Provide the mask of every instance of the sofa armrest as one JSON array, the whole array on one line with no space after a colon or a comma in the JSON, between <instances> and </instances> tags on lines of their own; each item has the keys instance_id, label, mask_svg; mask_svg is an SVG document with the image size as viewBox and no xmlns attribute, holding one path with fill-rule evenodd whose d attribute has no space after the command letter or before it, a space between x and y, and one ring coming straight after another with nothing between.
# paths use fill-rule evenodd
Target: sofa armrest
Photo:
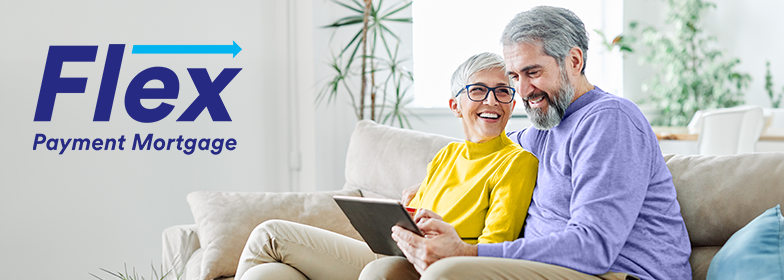
<instances>
[{"instance_id":1,"label":"sofa armrest","mask_svg":"<svg viewBox=\"0 0 784 280\"><path fill-rule=\"evenodd\" d=\"M170 272L165 279L177 279L177 275L183 274L188 260L195 251L201 247L197 233L197 224L190 224L188 225L179 225L166 228L162 233L162 273Z\"/></svg>"}]
</instances>

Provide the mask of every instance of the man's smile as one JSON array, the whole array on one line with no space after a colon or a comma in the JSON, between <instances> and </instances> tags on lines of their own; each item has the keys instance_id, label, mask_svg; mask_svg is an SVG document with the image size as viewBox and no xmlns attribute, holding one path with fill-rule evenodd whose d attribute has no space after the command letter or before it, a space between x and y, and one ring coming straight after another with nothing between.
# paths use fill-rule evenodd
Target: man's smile
<instances>
[{"instance_id":1,"label":"man's smile","mask_svg":"<svg viewBox=\"0 0 784 280\"><path fill-rule=\"evenodd\" d=\"M546 94L546 93L540 91L532 94L527 97L524 97L523 100L527 102L528 106L532 108L536 108L540 107L544 105L544 100L546 99L550 100Z\"/></svg>"}]
</instances>

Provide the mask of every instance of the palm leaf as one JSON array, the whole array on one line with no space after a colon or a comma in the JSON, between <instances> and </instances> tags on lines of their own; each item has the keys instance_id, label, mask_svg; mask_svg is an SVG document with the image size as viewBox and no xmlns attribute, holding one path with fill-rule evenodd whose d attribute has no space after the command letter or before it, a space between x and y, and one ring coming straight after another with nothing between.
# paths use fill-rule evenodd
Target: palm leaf
<instances>
[{"instance_id":1,"label":"palm leaf","mask_svg":"<svg viewBox=\"0 0 784 280\"><path fill-rule=\"evenodd\" d=\"M352 16L348 16L340 19L331 24L324 26L321 27L323 28L336 28L358 24L360 24L364 22L363 16L354 15Z\"/></svg>"},{"instance_id":2,"label":"palm leaf","mask_svg":"<svg viewBox=\"0 0 784 280\"><path fill-rule=\"evenodd\" d=\"M363 11L354 7L352 7L346 4L336 0L332 0L333 3L337 4L346 8L354 11L358 13L363 13ZM360 4L355 1L354 1L358 6L362 7Z\"/></svg>"},{"instance_id":3,"label":"palm leaf","mask_svg":"<svg viewBox=\"0 0 784 280\"><path fill-rule=\"evenodd\" d=\"M382 19L387 19L387 17L391 16L412 5L413 2L407 2L407 3L400 7L394 10L387 13L383 16L382 15Z\"/></svg>"}]
</instances>

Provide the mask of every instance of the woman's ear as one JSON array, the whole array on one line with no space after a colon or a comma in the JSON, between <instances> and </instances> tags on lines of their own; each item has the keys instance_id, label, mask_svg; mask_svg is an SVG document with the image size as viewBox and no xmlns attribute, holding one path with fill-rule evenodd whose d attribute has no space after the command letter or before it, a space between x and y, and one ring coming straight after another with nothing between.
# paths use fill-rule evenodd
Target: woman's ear
<instances>
[{"instance_id":1,"label":"woman's ear","mask_svg":"<svg viewBox=\"0 0 784 280\"><path fill-rule=\"evenodd\" d=\"M461 108L460 107L456 98L450 98L449 101L449 105L450 109L457 118L462 118Z\"/></svg>"}]
</instances>

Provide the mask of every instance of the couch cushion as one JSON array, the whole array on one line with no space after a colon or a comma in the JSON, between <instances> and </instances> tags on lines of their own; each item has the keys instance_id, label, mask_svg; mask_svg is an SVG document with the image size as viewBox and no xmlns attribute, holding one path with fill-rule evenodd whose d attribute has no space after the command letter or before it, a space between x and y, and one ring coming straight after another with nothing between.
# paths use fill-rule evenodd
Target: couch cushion
<instances>
[{"instance_id":1,"label":"couch cushion","mask_svg":"<svg viewBox=\"0 0 784 280\"><path fill-rule=\"evenodd\" d=\"M780 206L778 205L763 213L733 235L715 256L710 265L707 276L708 280L760 279L784 279L784 260L782 254L784 250L782 231L784 224L784 218L781 214Z\"/></svg>"},{"instance_id":2,"label":"couch cushion","mask_svg":"<svg viewBox=\"0 0 784 280\"><path fill-rule=\"evenodd\" d=\"M689 259L690 264L692 268L692 272L693 280L705 280L711 261L716 254L721 248L721 246L705 246L703 247L693 247L692 252Z\"/></svg>"},{"instance_id":3,"label":"couch cushion","mask_svg":"<svg viewBox=\"0 0 784 280\"><path fill-rule=\"evenodd\" d=\"M748 223L760 213L778 204L784 204L784 153L755 153L724 156L676 155L665 155L665 160L673 176L673 182L676 188L683 218L693 246L722 246L731 235Z\"/></svg>"},{"instance_id":4,"label":"couch cushion","mask_svg":"<svg viewBox=\"0 0 784 280\"><path fill-rule=\"evenodd\" d=\"M202 191L190 193L187 198L196 222L202 251L200 273L195 273L189 268L187 272L188 279L201 279L210 280L216 278L234 276L242 250L252 230L259 224L270 219L280 219L298 222L329 230L361 240L358 234L332 198L333 195L341 195L360 196L358 189L337 191L302 193L261 193L217 192Z\"/></svg>"},{"instance_id":5,"label":"couch cushion","mask_svg":"<svg viewBox=\"0 0 784 280\"><path fill-rule=\"evenodd\" d=\"M358 122L351 137L347 153L345 170L346 182L344 189L361 189L364 194L378 195L388 198L399 199L403 189L420 184L425 177L427 165L441 148L451 142L464 140L410 130L401 129L379 124L366 120Z\"/></svg>"}]
</instances>

